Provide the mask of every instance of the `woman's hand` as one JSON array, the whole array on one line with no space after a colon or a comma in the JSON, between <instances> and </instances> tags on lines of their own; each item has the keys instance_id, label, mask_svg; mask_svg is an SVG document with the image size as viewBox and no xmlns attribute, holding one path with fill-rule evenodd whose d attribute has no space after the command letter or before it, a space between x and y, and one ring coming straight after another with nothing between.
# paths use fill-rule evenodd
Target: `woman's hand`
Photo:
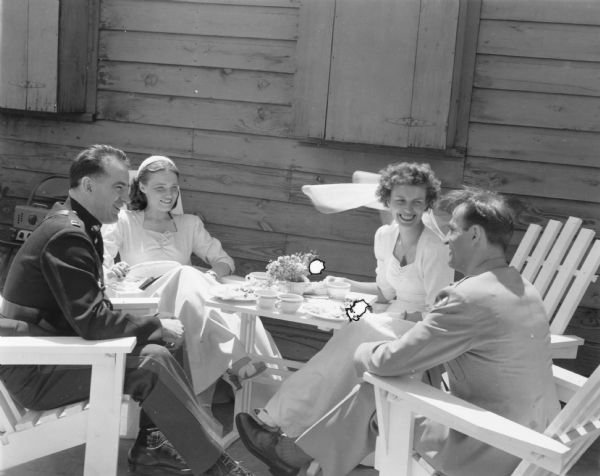
<instances>
[{"instance_id":1,"label":"woman's hand","mask_svg":"<svg viewBox=\"0 0 600 476\"><path fill-rule=\"evenodd\" d=\"M113 279L122 280L129 273L130 267L128 263L122 261L117 263L112 266L108 272L106 277L109 279Z\"/></svg>"},{"instance_id":2,"label":"woman's hand","mask_svg":"<svg viewBox=\"0 0 600 476\"><path fill-rule=\"evenodd\" d=\"M178 319L174 317L169 318L161 317L160 320L162 328L162 334L161 336L167 347L171 350L177 349L182 345L184 336L184 331L183 324Z\"/></svg>"},{"instance_id":3,"label":"woman's hand","mask_svg":"<svg viewBox=\"0 0 600 476\"><path fill-rule=\"evenodd\" d=\"M226 276L230 275L232 271L229 266L225 263L221 262L217 263L216 262L209 271L213 273L214 274L214 278L218 281L225 276Z\"/></svg>"}]
</instances>

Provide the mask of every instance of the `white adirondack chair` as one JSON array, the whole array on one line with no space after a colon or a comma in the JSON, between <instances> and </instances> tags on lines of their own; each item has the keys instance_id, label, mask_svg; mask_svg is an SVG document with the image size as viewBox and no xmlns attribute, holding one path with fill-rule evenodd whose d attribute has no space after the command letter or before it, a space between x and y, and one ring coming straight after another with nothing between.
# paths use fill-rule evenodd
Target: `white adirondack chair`
<instances>
[{"instance_id":1,"label":"white adirondack chair","mask_svg":"<svg viewBox=\"0 0 600 476\"><path fill-rule=\"evenodd\" d=\"M582 220L574 217L569 217L564 226L560 221L550 220L544 229L540 225L530 224L510 263L515 268L538 289L543 298L545 307L551 323L553 357L558 358L575 358L578 346L584 341L577 337L563 335L589 284L597 279L596 273L600 265L600 239L594 240L595 233L592 229L581 228Z\"/></svg>"},{"instance_id":2,"label":"white adirondack chair","mask_svg":"<svg viewBox=\"0 0 600 476\"><path fill-rule=\"evenodd\" d=\"M594 240L595 233L592 229L581 228L582 219L570 216L564 225L559 220L549 220L545 228L536 224L530 224L509 265L514 267L537 288L542 296L550 321L552 354L554 358L575 358L579 346L583 344L583 339L575 336L565 336L564 333L589 284L597 279L596 273L600 265L600 240ZM375 184L379 179L379 174L362 171L354 171L351 182L361 184Z\"/></svg>"},{"instance_id":3,"label":"white adirondack chair","mask_svg":"<svg viewBox=\"0 0 600 476\"><path fill-rule=\"evenodd\" d=\"M554 358L575 358L579 346L583 344L583 339L575 336L565 336L564 333L589 284L597 279L596 273L600 265L600 240L594 240L595 233L592 229L581 228L582 219L570 216L565 224L557 220L549 220L545 228L536 224L530 224L509 265L514 267L537 288L542 296L550 321L552 354ZM379 179L379 174L361 171L355 171L352 177L353 183L366 184L375 184Z\"/></svg>"},{"instance_id":4,"label":"white adirondack chair","mask_svg":"<svg viewBox=\"0 0 600 476\"><path fill-rule=\"evenodd\" d=\"M92 376L89 400L46 411L35 411L24 408L14 400L0 379L0 471L8 468L85 443L86 447L83 476L115 475L117 468L119 436L131 431L132 418L128 418L130 399L122 394L125 365L125 355L132 350L136 342L135 337L95 341L90 341L77 337L12 337L0 336L0 365L58 364L73 365L92 365Z\"/></svg>"},{"instance_id":5,"label":"white adirondack chair","mask_svg":"<svg viewBox=\"0 0 600 476\"><path fill-rule=\"evenodd\" d=\"M135 347L135 337L98 341L87 341L78 337L0 337L0 365L51 364L92 365L92 377L89 401L74 404L44 412L27 410L14 401L0 380L0 471L20 464L82 444L86 444L83 476L108 476L116 474L117 466L125 355Z\"/></svg>"},{"instance_id":6,"label":"white adirondack chair","mask_svg":"<svg viewBox=\"0 0 600 476\"><path fill-rule=\"evenodd\" d=\"M511 476L536 476L565 475L600 433L600 367L587 379L564 369L554 366L554 376L560 401L568 402L543 433L538 432L476 406L447 393L409 377L378 377L366 372L363 378L375 387L379 433L374 464L381 476L415 476L435 474L434 470L423 458L413 453L413 417L417 414L431 419L518 457L523 460Z\"/></svg>"}]
</instances>

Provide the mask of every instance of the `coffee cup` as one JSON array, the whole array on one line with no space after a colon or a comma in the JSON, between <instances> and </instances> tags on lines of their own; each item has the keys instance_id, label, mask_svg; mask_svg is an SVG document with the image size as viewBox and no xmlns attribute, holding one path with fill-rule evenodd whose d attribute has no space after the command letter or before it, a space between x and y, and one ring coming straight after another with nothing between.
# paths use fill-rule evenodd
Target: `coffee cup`
<instances>
[{"instance_id":1,"label":"coffee cup","mask_svg":"<svg viewBox=\"0 0 600 476\"><path fill-rule=\"evenodd\" d=\"M346 281L336 280L326 281L326 286L329 297L336 300L341 300L345 299L349 292L351 288L351 284Z\"/></svg>"},{"instance_id":2,"label":"coffee cup","mask_svg":"<svg viewBox=\"0 0 600 476\"><path fill-rule=\"evenodd\" d=\"M274 309L278 299L278 295L276 291L269 289L258 289L254 291L254 292L257 297L257 307L266 310L270 310Z\"/></svg>"},{"instance_id":3,"label":"coffee cup","mask_svg":"<svg viewBox=\"0 0 600 476\"><path fill-rule=\"evenodd\" d=\"M278 305L280 310L282 313L291 314L296 313L302 304L304 300L302 295L291 293L282 293L278 295L279 301Z\"/></svg>"}]
</instances>

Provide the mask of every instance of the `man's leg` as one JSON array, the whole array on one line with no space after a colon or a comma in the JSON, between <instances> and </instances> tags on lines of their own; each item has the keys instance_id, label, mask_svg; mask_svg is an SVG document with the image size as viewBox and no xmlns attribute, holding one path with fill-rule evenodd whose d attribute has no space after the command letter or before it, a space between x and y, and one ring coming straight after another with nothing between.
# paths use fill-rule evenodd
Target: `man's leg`
<instances>
[{"instance_id":1,"label":"man's leg","mask_svg":"<svg viewBox=\"0 0 600 476\"><path fill-rule=\"evenodd\" d=\"M361 462L366 456L374 451L377 433L375 421L376 410L373 386L364 383L357 386L337 405L295 441L297 445L320 464L323 476L342 476L347 474Z\"/></svg>"},{"instance_id":2,"label":"man's leg","mask_svg":"<svg viewBox=\"0 0 600 476\"><path fill-rule=\"evenodd\" d=\"M145 345L137 356L132 355L127 357L127 370L125 382L125 392L131 395L136 401L140 401L143 409L149 417L181 455L195 474L202 474L213 466L222 453L222 448L204 431L203 424L207 419L205 414L198 404L183 370L172 357L167 349L159 345Z\"/></svg>"},{"instance_id":3,"label":"man's leg","mask_svg":"<svg viewBox=\"0 0 600 476\"><path fill-rule=\"evenodd\" d=\"M207 435L203 428L203 414L195 399L183 370L171 355L169 351L161 345L150 344L145 346L138 346L126 359L125 392L141 403L143 409L156 425L172 443L195 475L203 475L208 469L213 474L250 474L244 472L243 468L235 469L232 462L222 451L218 444ZM11 394L22 405L33 410L45 410L84 400L89 397L91 375L90 366L0 366L0 375Z\"/></svg>"},{"instance_id":4,"label":"man's leg","mask_svg":"<svg viewBox=\"0 0 600 476\"><path fill-rule=\"evenodd\" d=\"M395 339L412 327L414 323L402 320L383 313L370 315L357 322L352 322L336 332L326 345L303 366L284 381L276 393L267 403L264 408L258 415L260 421L269 426L279 428L289 437L297 437L315 423L350 392L354 386L362 381L362 377L356 374L353 361L355 349L364 342Z\"/></svg>"},{"instance_id":5,"label":"man's leg","mask_svg":"<svg viewBox=\"0 0 600 476\"><path fill-rule=\"evenodd\" d=\"M275 430L268 429L246 414L241 413L236 416L236 422L241 440L250 452L267 464L273 474L284 476L296 476L302 467L314 459L321 465L323 476L345 476L369 454L374 450L376 438L375 411L375 401L372 387L366 383L356 386L347 396L296 440L287 437Z\"/></svg>"}]
</instances>

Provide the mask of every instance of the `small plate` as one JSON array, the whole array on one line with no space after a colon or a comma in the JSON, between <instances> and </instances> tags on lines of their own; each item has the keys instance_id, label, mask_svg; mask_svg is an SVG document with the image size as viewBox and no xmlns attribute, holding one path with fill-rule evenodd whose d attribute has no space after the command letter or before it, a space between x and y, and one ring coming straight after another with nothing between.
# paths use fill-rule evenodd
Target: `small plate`
<instances>
[{"instance_id":1,"label":"small plate","mask_svg":"<svg viewBox=\"0 0 600 476\"><path fill-rule=\"evenodd\" d=\"M348 317L343 312L339 315L337 315L321 314L316 312L310 311L305 311L306 313L307 314L313 317L325 320L331 321L338 322L343 319Z\"/></svg>"},{"instance_id":2,"label":"small plate","mask_svg":"<svg viewBox=\"0 0 600 476\"><path fill-rule=\"evenodd\" d=\"M301 309L303 311L307 314L314 317L326 320L338 322L346 318L345 308L339 303L330 301L316 300L305 303Z\"/></svg>"},{"instance_id":3,"label":"small plate","mask_svg":"<svg viewBox=\"0 0 600 476\"><path fill-rule=\"evenodd\" d=\"M213 295L217 298L225 301L244 302L251 302L256 301L256 296L253 291L253 290L235 283L234 285L225 285L215 286L213 289Z\"/></svg>"}]
</instances>

